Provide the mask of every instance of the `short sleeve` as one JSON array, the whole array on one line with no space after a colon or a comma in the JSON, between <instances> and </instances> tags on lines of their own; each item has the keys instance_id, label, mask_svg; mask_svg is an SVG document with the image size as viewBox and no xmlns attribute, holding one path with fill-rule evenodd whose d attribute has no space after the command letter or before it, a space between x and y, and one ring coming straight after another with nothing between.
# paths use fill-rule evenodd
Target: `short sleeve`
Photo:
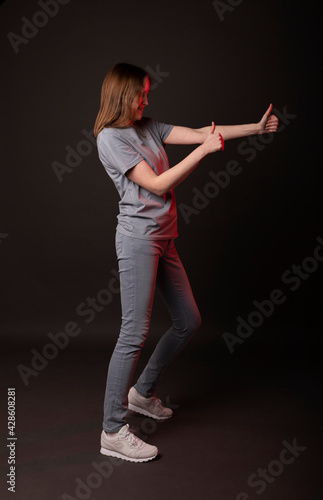
<instances>
[{"instance_id":1,"label":"short sleeve","mask_svg":"<svg viewBox=\"0 0 323 500\"><path fill-rule=\"evenodd\" d=\"M98 135L97 144L99 157L106 169L112 168L117 170L123 175L137 164L144 159L132 146L120 137L108 132L104 130Z\"/></svg>"},{"instance_id":2,"label":"short sleeve","mask_svg":"<svg viewBox=\"0 0 323 500\"><path fill-rule=\"evenodd\" d=\"M174 125L161 122L158 121L151 118L147 118L147 126L152 129L153 132L159 137L161 142L164 143L164 142L173 128L175 126Z\"/></svg>"}]
</instances>

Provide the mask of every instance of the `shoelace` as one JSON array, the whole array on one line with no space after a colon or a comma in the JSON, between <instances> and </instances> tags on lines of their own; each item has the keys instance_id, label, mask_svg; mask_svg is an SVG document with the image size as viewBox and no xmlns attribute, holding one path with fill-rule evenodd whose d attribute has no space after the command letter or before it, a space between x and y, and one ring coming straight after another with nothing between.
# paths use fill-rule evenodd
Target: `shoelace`
<instances>
[{"instance_id":1,"label":"shoelace","mask_svg":"<svg viewBox=\"0 0 323 500\"><path fill-rule=\"evenodd\" d=\"M154 399L158 406L162 409L163 409L163 406L161 400L155 396L154 395Z\"/></svg>"},{"instance_id":2,"label":"shoelace","mask_svg":"<svg viewBox=\"0 0 323 500\"><path fill-rule=\"evenodd\" d=\"M129 442L130 444L135 446L139 445L141 440L131 432L129 430L129 424L127 424L127 432L124 436Z\"/></svg>"}]
</instances>

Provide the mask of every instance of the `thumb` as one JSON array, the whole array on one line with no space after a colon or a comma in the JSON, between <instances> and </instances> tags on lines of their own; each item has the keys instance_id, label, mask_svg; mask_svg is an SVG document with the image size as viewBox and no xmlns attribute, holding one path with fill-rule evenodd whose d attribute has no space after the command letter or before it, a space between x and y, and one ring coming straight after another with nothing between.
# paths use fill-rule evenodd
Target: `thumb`
<instances>
[{"instance_id":1,"label":"thumb","mask_svg":"<svg viewBox=\"0 0 323 500\"><path fill-rule=\"evenodd\" d=\"M212 121L211 129L209 134L214 134L216 126L214 122Z\"/></svg>"},{"instance_id":2,"label":"thumb","mask_svg":"<svg viewBox=\"0 0 323 500\"><path fill-rule=\"evenodd\" d=\"M273 104L271 103L268 108L266 112L265 113L265 114L268 118L271 113L273 108Z\"/></svg>"}]
</instances>

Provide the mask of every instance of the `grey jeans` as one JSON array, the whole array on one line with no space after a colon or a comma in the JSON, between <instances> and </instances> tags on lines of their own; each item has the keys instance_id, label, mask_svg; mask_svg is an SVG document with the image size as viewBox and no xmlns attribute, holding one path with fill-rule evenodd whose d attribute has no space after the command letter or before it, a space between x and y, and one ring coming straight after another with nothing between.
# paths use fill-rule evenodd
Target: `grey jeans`
<instances>
[{"instance_id":1,"label":"grey jeans","mask_svg":"<svg viewBox=\"0 0 323 500\"><path fill-rule=\"evenodd\" d=\"M125 423L128 401L127 395L131 385L135 369L140 353L148 334L155 288L157 288L169 311L171 317L172 325L160 339L145 368L134 386L140 394L146 397L153 396L159 379L165 369L172 361L190 338L200 327L201 319L187 276L177 253L173 240L146 240L124 236L117 231L116 238L116 248L119 268L122 318L122 322L119 336L109 364L104 404L104 412L103 429L109 433L118 432Z\"/></svg>"}]
</instances>

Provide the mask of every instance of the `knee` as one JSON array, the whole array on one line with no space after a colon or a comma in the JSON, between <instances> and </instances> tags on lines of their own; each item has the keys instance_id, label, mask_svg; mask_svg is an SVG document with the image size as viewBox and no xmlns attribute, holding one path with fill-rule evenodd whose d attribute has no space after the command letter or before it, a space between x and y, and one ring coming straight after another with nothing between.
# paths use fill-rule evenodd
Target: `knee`
<instances>
[{"instance_id":1,"label":"knee","mask_svg":"<svg viewBox=\"0 0 323 500\"><path fill-rule=\"evenodd\" d=\"M148 327L136 328L132 327L130 328L126 328L122 325L119 336L117 342L117 348L121 351L128 354L130 353L135 354L133 353L139 352L144 345L146 341L148 334Z\"/></svg>"},{"instance_id":2,"label":"knee","mask_svg":"<svg viewBox=\"0 0 323 500\"><path fill-rule=\"evenodd\" d=\"M196 333L200 328L202 323L201 316L198 310L196 309L195 311L191 311L190 316L186 319L188 320L187 325L187 333L188 335L192 335Z\"/></svg>"},{"instance_id":3,"label":"knee","mask_svg":"<svg viewBox=\"0 0 323 500\"><path fill-rule=\"evenodd\" d=\"M198 331L201 326L201 316L197 308L192 308L184 312L178 317L174 319L171 327L169 331L170 334L179 338L180 339L188 339Z\"/></svg>"}]
</instances>

